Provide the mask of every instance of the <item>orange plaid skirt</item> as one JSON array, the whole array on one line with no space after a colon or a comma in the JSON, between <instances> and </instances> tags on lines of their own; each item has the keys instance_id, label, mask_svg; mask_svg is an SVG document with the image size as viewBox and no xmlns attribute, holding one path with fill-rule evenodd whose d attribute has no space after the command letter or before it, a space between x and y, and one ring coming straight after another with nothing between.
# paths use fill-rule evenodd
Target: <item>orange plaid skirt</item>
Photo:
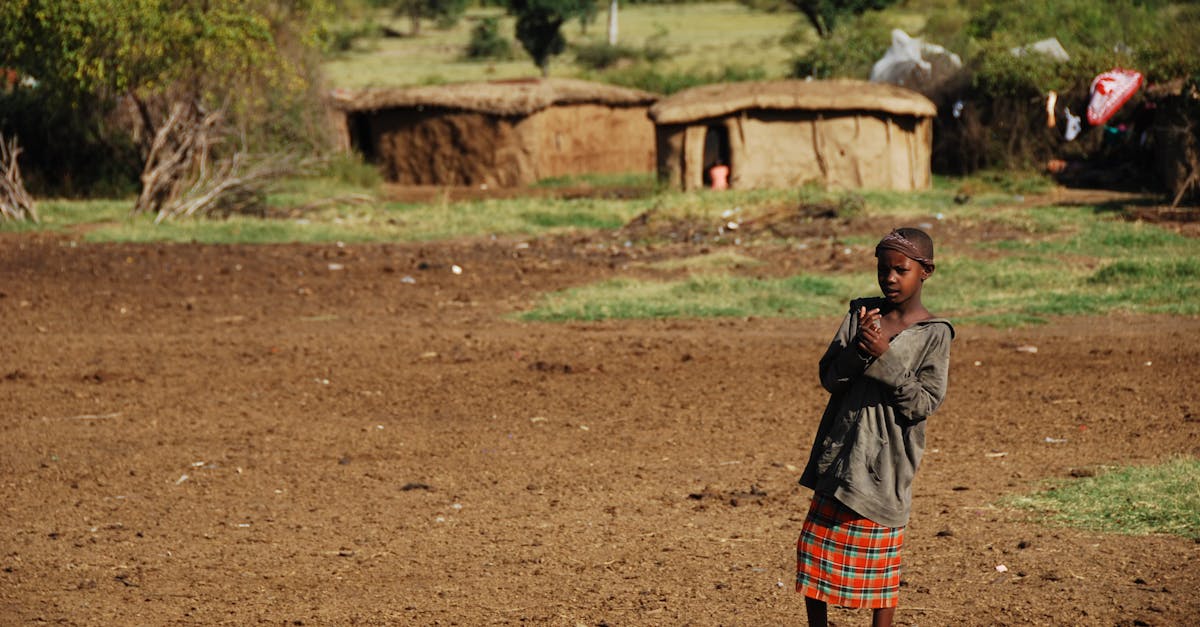
<instances>
[{"instance_id":1,"label":"orange plaid skirt","mask_svg":"<svg viewBox=\"0 0 1200 627\"><path fill-rule=\"evenodd\" d=\"M898 591L900 579L900 556L904 527L888 528L862 517L832 497L815 492L797 544L797 570L796 591L806 596L838 606L860 608L895 607L898 603Z\"/></svg>"}]
</instances>

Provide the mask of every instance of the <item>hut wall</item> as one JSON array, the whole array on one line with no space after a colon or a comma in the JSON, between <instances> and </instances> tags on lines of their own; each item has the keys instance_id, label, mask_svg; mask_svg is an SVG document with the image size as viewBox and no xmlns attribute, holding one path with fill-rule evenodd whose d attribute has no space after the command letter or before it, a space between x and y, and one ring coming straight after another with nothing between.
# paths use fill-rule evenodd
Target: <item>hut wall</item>
<instances>
[{"instance_id":1,"label":"hut wall","mask_svg":"<svg viewBox=\"0 0 1200 627\"><path fill-rule=\"evenodd\" d=\"M656 127L655 133L656 145L656 164L658 180L676 189L685 188L683 175L685 162L684 155L684 143L687 126L683 125L661 125Z\"/></svg>"},{"instance_id":2,"label":"hut wall","mask_svg":"<svg viewBox=\"0 0 1200 627\"><path fill-rule=\"evenodd\" d=\"M518 129L533 165L533 179L525 182L533 182L541 178L592 173L653 172L655 165L655 129L647 114L647 108L642 106L625 107L591 104L550 106L519 122Z\"/></svg>"},{"instance_id":3,"label":"hut wall","mask_svg":"<svg viewBox=\"0 0 1200 627\"><path fill-rule=\"evenodd\" d=\"M905 116L892 117L878 112L855 112L833 115L807 111L756 110L739 112L720 121L729 131L731 152L732 186L736 188L769 188L790 187L816 182L832 188L911 190L928 188L931 182L930 166L932 137L932 120ZM716 120L702 120L688 124L682 151L686 165L682 166L679 181L685 190L701 187L702 154L688 149L692 143L702 143L705 129ZM670 155L666 160L659 156L660 179L675 184Z\"/></svg>"},{"instance_id":4,"label":"hut wall","mask_svg":"<svg viewBox=\"0 0 1200 627\"><path fill-rule=\"evenodd\" d=\"M373 143L372 150L381 163L386 179L397 183L412 185L471 185L514 186L530 181L534 176L534 164L529 157L517 128L521 118L435 109L398 108L377 111L367 118Z\"/></svg>"},{"instance_id":5,"label":"hut wall","mask_svg":"<svg viewBox=\"0 0 1200 627\"><path fill-rule=\"evenodd\" d=\"M336 152L341 153L348 153L353 149L349 121L350 114L327 104L325 107L325 117L329 132L333 138L333 147Z\"/></svg>"}]
</instances>

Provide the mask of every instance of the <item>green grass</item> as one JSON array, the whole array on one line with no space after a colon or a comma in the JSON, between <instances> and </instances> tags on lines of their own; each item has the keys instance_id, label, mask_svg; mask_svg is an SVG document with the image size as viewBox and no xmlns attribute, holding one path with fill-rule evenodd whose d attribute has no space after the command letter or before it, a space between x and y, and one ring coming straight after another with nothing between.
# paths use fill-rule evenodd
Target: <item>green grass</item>
<instances>
[{"instance_id":1,"label":"green grass","mask_svg":"<svg viewBox=\"0 0 1200 627\"><path fill-rule=\"evenodd\" d=\"M702 275L679 281L654 282L619 279L567 290L547 296L537 309L521 314L519 318L528 321L557 321L617 319L731 317L817 317L844 308L847 296L854 293L853 280L843 277L796 276L782 279L761 279L725 276Z\"/></svg>"},{"instance_id":2,"label":"green grass","mask_svg":"<svg viewBox=\"0 0 1200 627\"><path fill-rule=\"evenodd\" d=\"M1094 208L1050 207L1006 210L1016 236L1007 240L968 246L940 241L938 270L928 284L924 299L930 309L960 322L1006 327L1045 322L1056 316L1102 315L1114 311L1157 314L1200 315L1200 242L1153 225L1125 221ZM699 285L692 279L672 282L632 281L585 286L546 296L522 316L529 320L551 320L652 317L763 316L807 317L838 314L849 298L877 293L869 255L875 236L842 237L843 244L856 247L865 267L860 270L828 277L834 290L818 299L805 289L792 294L796 286L787 280L749 280L727 271L738 264L724 264L725 274L721 276L722 266L688 268L695 274L706 273ZM864 212L873 217L909 216L914 208L913 199L882 208L869 196ZM961 220L974 219L966 211Z\"/></svg>"},{"instance_id":3,"label":"green grass","mask_svg":"<svg viewBox=\"0 0 1200 627\"><path fill-rule=\"evenodd\" d=\"M739 268L749 268L761 266L765 263L754 257L739 252L735 250L720 250L707 254L696 255L688 257L666 260L649 264L648 267L661 270L681 270L700 273L725 272Z\"/></svg>"},{"instance_id":4,"label":"green grass","mask_svg":"<svg viewBox=\"0 0 1200 627\"><path fill-rule=\"evenodd\" d=\"M633 173L587 174L562 176L545 178L535 183L532 187L552 189L572 187L623 188L638 188L652 191L657 189L656 174L648 172L631 172Z\"/></svg>"},{"instance_id":5,"label":"green grass","mask_svg":"<svg viewBox=\"0 0 1200 627\"><path fill-rule=\"evenodd\" d=\"M472 8L455 27L441 32L426 24L420 36L365 40L350 51L333 56L322 64L331 86L355 89L540 76L539 71L514 38L514 19L497 8ZM797 13L772 14L752 10L733 1L682 5L660 4L621 5L619 15L619 44L638 48L649 44L665 49L665 59L654 64L655 70L664 73L707 74L727 66L754 67L766 78L786 77L796 45L783 42L798 20ZM473 25L484 16L500 16L500 33L510 39L517 58L501 61L469 61L462 58ZM606 13L604 9L584 33L577 20L564 25L563 33L569 43L607 42ZM574 64L570 51L551 60L551 76L604 78ZM410 29L407 18L396 18L387 10L373 14L372 19L406 34Z\"/></svg>"},{"instance_id":6,"label":"green grass","mask_svg":"<svg viewBox=\"0 0 1200 627\"><path fill-rule=\"evenodd\" d=\"M158 241L219 243L428 241L496 236L536 237L582 231L612 234L642 215L651 229L627 236L630 246L657 245L659 234L676 230L675 224L716 226L731 218L743 220L808 203L833 206L856 221L888 225L942 219L950 226L993 231L993 236L978 243L938 240L938 268L924 295L929 308L958 322L1006 327L1045 322L1057 316L1102 315L1116 311L1153 314L1200 315L1200 242L1153 224L1127 221L1106 208L1069 206L1023 207L1014 205L1008 192L982 192L963 206L953 202L959 184L940 178L931 190L913 193L881 192L826 192L812 186L796 190L732 190L720 193L642 189L634 199L525 197L457 202L402 203L383 200L381 188L357 184L354 167L348 175L289 181L269 197L269 204L288 217L267 219L244 216L208 219L182 219L155 226L149 216L128 217L133 200L40 201L41 225L0 222L3 231L49 230L75 233L87 241ZM734 244L736 233L710 243L710 254L650 266L690 276L672 281L626 281L587 286L545 296L523 315L528 320L742 316L837 316L849 298L877 293L870 254L877 233L852 233L841 236L836 244L854 249L862 263L851 271L817 277L751 279L743 276L754 271L756 246L784 243L760 239ZM639 180L623 177L604 180L588 177L549 182L546 186L626 186ZM826 281L827 291L815 293L810 280Z\"/></svg>"},{"instance_id":7,"label":"green grass","mask_svg":"<svg viewBox=\"0 0 1200 627\"><path fill-rule=\"evenodd\" d=\"M1006 501L1006 505L1038 512L1053 522L1102 532L1139 535L1161 533L1200 539L1200 460L1189 458L1176 458L1160 465L1116 468L1095 476L1061 482L1040 493L1012 498Z\"/></svg>"},{"instance_id":8,"label":"green grass","mask_svg":"<svg viewBox=\"0 0 1200 627\"><path fill-rule=\"evenodd\" d=\"M36 199L36 206L40 221L36 224L29 222L13 222L0 220L0 231L20 232L27 231L59 231L70 227L118 222L124 220L135 201L134 197L127 199L109 199L81 201L77 200L49 199Z\"/></svg>"}]
</instances>

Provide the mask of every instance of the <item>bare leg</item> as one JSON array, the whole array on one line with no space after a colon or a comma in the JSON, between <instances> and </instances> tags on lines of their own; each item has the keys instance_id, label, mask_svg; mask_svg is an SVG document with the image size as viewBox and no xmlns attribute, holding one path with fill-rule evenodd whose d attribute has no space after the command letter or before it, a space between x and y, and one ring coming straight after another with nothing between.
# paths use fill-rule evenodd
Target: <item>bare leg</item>
<instances>
[{"instance_id":1,"label":"bare leg","mask_svg":"<svg viewBox=\"0 0 1200 627\"><path fill-rule=\"evenodd\" d=\"M809 597L805 597L807 617L809 627L828 627L827 606L826 602Z\"/></svg>"},{"instance_id":2,"label":"bare leg","mask_svg":"<svg viewBox=\"0 0 1200 627\"><path fill-rule=\"evenodd\" d=\"M873 609L872 627L891 627L896 607L891 607Z\"/></svg>"}]
</instances>

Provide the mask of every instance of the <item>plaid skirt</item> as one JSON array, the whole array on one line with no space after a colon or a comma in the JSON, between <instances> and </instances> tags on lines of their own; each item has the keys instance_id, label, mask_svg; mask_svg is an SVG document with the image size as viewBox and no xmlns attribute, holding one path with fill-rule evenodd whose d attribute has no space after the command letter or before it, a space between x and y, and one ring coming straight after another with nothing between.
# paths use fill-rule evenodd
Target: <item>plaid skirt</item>
<instances>
[{"instance_id":1,"label":"plaid skirt","mask_svg":"<svg viewBox=\"0 0 1200 627\"><path fill-rule=\"evenodd\" d=\"M888 528L862 517L831 496L815 493L797 544L797 570L796 591L806 596L838 606L858 608L895 607L898 603L898 591L900 579L900 556L904 527Z\"/></svg>"}]
</instances>

